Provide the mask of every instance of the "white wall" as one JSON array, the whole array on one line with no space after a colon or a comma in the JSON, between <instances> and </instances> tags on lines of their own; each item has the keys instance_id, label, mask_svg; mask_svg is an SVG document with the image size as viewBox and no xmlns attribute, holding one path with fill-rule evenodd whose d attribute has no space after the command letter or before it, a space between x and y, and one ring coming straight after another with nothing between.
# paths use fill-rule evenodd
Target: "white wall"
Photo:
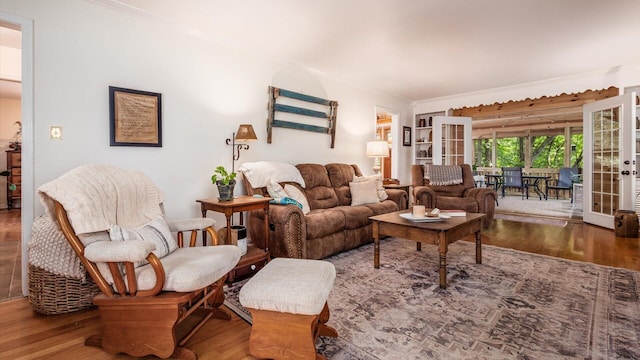
<instances>
[{"instance_id":1,"label":"white wall","mask_svg":"<svg viewBox=\"0 0 640 360\"><path fill-rule=\"evenodd\" d=\"M81 0L46 2L34 0L3 0L2 11L34 20L34 126L35 188L79 165L89 163L104 163L143 170L165 193L168 218L181 218L200 215L196 199L218 196L210 182L210 176L217 165L231 166L231 147L224 142L241 123L252 123L259 138L248 150L241 153L240 161L277 160L291 163L312 162L321 163L336 162L357 163L366 174L371 171L373 160L364 156L365 143L374 137L375 105L398 111L402 123L409 124L412 116L411 105L405 101L354 87L295 66L232 50L190 35L163 21L121 12ZM163 148L109 147L109 122L108 85L162 93ZM273 129L273 144L266 144L267 89L271 85L339 101L335 149L330 149L329 135L282 129ZM63 141L49 140L49 125L63 126ZM408 162L400 170L400 179L409 179ZM410 149L404 148L404 157L409 159ZM36 203L36 214L42 212L41 205ZM221 224L223 218L211 215Z\"/></svg>"}]
</instances>

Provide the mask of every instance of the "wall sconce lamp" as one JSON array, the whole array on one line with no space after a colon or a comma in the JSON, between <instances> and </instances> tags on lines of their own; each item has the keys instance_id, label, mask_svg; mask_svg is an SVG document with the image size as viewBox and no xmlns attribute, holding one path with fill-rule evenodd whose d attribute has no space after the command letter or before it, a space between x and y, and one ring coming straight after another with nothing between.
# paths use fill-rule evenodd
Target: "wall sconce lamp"
<instances>
[{"instance_id":1,"label":"wall sconce lamp","mask_svg":"<svg viewBox=\"0 0 640 360\"><path fill-rule=\"evenodd\" d=\"M232 138L226 138L226 145L232 145L232 172L235 172L235 161L239 160L240 150L249 150L249 144L236 144L236 141L240 141L244 142L249 141L257 141L257 137L251 124L240 124L238 129L236 133L233 133Z\"/></svg>"},{"instance_id":2,"label":"wall sconce lamp","mask_svg":"<svg viewBox=\"0 0 640 360\"><path fill-rule=\"evenodd\" d=\"M380 157L389 157L389 145L387 141L371 141L366 143L366 156L375 158L374 163L373 169L374 173L378 174L381 169L381 162Z\"/></svg>"}]
</instances>

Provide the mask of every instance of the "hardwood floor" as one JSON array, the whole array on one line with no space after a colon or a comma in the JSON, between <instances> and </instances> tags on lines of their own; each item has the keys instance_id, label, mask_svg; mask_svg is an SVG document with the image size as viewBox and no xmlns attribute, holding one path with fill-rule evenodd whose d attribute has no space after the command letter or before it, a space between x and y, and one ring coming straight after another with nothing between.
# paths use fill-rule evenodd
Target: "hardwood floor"
<instances>
[{"instance_id":1,"label":"hardwood floor","mask_svg":"<svg viewBox=\"0 0 640 360\"><path fill-rule=\"evenodd\" d=\"M64 315L44 316L33 312L25 298L19 298L0 302L0 359L132 359L125 355L110 355L97 348L83 346L84 339L88 336L99 332L99 318L96 310L88 310ZM631 269L636 271L640 270L640 255L639 238L616 238L613 231L580 223L569 223L565 227L516 222L505 220L495 220L491 228L483 232L483 243L551 256ZM201 360L216 359L254 359L248 355L248 340L250 332L250 326L234 314L230 322L215 320L209 321L187 345L197 352ZM471 237L465 241L474 241ZM487 248L483 251L491 251Z\"/></svg>"},{"instance_id":2,"label":"hardwood floor","mask_svg":"<svg viewBox=\"0 0 640 360\"><path fill-rule=\"evenodd\" d=\"M21 214L20 209L13 209L11 210L0 210L0 300L8 299L22 296L21 288L21 251L20 247L21 241Z\"/></svg>"}]
</instances>

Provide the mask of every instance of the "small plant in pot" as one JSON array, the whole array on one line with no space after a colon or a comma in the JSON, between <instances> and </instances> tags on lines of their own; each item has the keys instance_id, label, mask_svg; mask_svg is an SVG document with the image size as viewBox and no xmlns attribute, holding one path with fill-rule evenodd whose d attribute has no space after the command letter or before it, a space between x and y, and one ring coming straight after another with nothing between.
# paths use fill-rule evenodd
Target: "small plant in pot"
<instances>
[{"instance_id":1,"label":"small plant in pot","mask_svg":"<svg viewBox=\"0 0 640 360\"><path fill-rule=\"evenodd\" d=\"M217 184L219 195L219 200L224 201L229 201L233 199L234 187L236 183L236 172L228 172L223 166L219 166L215 168L214 173L211 178L213 184Z\"/></svg>"},{"instance_id":2,"label":"small plant in pot","mask_svg":"<svg viewBox=\"0 0 640 360\"><path fill-rule=\"evenodd\" d=\"M8 180L6 180L8 184L8 189L11 191L15 191L17 188L17 186L13 183L8 182ZM7 170L3 171L0 171L0 176L2 176L6 177L10 176L10 172Z\"/></svg>"}]
</instances>

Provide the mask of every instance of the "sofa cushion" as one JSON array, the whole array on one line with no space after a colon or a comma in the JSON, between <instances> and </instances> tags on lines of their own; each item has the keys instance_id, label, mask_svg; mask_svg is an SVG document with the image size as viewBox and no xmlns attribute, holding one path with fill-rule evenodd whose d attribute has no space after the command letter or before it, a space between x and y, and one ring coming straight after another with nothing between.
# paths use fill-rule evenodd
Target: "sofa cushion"
<instances>
[{"instance_id":1,"label":"sofa cushion","mask_svg":"<svg viewBox=\"0 0 640 360\"><path fill-rule=\"evenodd\" d=\"M335 188L343 186L348 186L351 181L356 174L353 165L335 163L325 165L332 186Z\"/></svg>"},{"instance_id":2,"label":"sofa cushion","mask_svg":"<svg viewBox=\"0 0 640 360\"><path fill-rule=\"evenodd\" d=\"M463 197L466 189L461 183L456 185L443 186L433 185L428 186L435 192L437 196L458 197Z\"/></svg>"},{"instance_id":3,"label":"sofa cushion","mask_svg":"<svg viewBox=\"0 0 640 360\"><path fill-rule=\"evenodd\" d=\"M296 165L305 181L306 185L304 192L309 203L311 210L318 209L326 209L338 206L338 199L335 192L332 187L326 168L322 165L318 164L301 164Z\"/></svg>"},{"instance_id":4,"label":"sofa cushion","mask_svg":"<svg viewBox=\"0 0 640 360\"><path fill-rule=\"evenodd\" d=\"M233 245L220 245L216 246L191 247L178 249L161 260L166 276L163 291L169 291L188 292L200 289L218 280L235 267L241 256L239 248ZM156 277L152 267L148 264L136 269L139 290L150 290L155 285Z\"/></svg>"},{"instance_id":5,"label":"sofa cushion","mask_svg":"<svg viewBox=\"0 0 640 360\"><path fill-rule=\"evenodd\" d=\"M350 206L356 206L379 202L376 180L370 180L366 181L358 182L353 182L349 183L351 194L352 201Z\"/></svg>"},{"instance_id":6,"label":"sofa cushion","mask_svg":"<svg viewBox=\"0 0 640 360\"><path fill-rule=\"evenodd\" d=\"M458 197L436 196L436 205L439 209L464 210L467 212L474 213L480 212L479 205L478 201L472 197Z\"/></svg>"},{"instance_id":7,"label":"sofa cushion","mask_svg":"<svg viewBox=\"0 0 640 360\"><path fill-rule=\"evenodd\" d=\"M345 217L345 229L356 229L370 224L369 217L374 215L374 211L366 206L340 206L335 208L343 213Z\"/></svg>"},{"instance_id":8,"label":"sofa cushion","mask_svg":"<svg viewBox=\"0 0 640 360\"><path fill-rule=\"evenodd\" d=\"M307 239L313 239L322 237L341 231L345 228L345 220L344 213L334 208L329 209L319 209L313 210L305 216L306 220L306 227Z\"/></svg>"},{"instance_id":9,"label":"sofa cushion","mask_svg":"<svg viewBox=\"0 0 640 360\"><path fill-rule=\"evenodd\" d=\"M375 216L376 215L383 214L391 212L398 211L399 209L398 204L391 200L385 200L385 201L363 205L365 206L373 211Z\"/></svg>"},{"instance_id":10,"label":"sofa cushion","mask_svg":"<svg viewBox=\"0 0 640 360\"><path fill-rule=\"evenodd\" d=\"M335 163L325 165L330 180L337 197L339 206L349 206L351 203L351 195L349 187L349 184L356 175L356 167L352 165Z\"/></svg>"}]
</instances>

